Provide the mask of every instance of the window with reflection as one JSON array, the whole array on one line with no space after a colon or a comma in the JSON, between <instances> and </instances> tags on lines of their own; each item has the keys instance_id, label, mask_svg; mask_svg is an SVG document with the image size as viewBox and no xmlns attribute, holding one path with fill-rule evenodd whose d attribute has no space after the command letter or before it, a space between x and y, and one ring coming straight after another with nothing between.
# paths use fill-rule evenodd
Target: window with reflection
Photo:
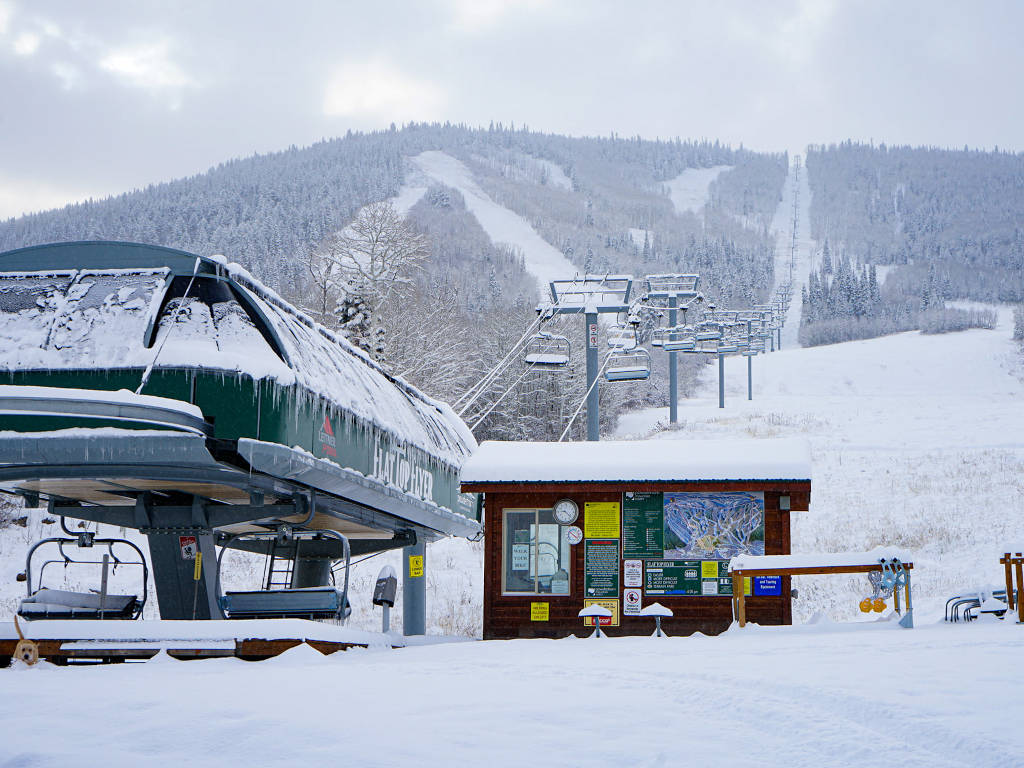
<instances>
[{"instance_id":1,"label":"window with reflection","mask_svg":"<svg viewBox=\"0 0 1024 768\"><path fill-rule=\"evenodd\" d=\"M570 591L570 578L571 548L567 538L568 527L559 525L555 520L551 509L515 509L503 511L503 592L509 594L529 594L568 595Z\"/></svg>"}]
</instances>

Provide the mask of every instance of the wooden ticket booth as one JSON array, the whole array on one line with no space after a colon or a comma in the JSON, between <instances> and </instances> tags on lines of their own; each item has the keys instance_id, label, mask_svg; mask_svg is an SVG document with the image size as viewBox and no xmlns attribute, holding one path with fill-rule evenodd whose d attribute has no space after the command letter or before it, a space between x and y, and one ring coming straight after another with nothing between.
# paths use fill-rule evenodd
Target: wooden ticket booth
<instances>
[{"instance_id":1,"label":"wooden ticket booth","mask_svg":"<svg viewBox=\"0 0 1024 768\"><path fill-rule=\"evenodd\" d=\"M608 635L648 635L654 631L654 620L639 612L656 601L674 612L661 623L667 634L720 633L732 622L732 581L728 572L729 559L739 554L790 554L790 512L808 510L811 490L809 449L803 440L744 440L672 440L562 443L484 442L462 469L462 491L484 493L485 534L483 639L588 635L594 619L580 619L579 610L595 602L608 608L613 615L601 624ZM749 579L745 584L747 620L761 624L791 624L791 594L788 576Z\"/></svg>"}]
</instances>

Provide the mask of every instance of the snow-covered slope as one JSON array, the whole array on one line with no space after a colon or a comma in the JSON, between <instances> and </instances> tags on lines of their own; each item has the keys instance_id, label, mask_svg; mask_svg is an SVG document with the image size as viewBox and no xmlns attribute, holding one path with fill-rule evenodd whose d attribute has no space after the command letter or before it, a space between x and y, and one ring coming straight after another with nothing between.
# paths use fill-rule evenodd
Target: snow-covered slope
<instances>
[{"instance_id":1,"label":"snow-covered slope","mask_svg":"<svg viewBox=\"0 0 1024 768\"><path fill-rule=\"evenodd\" d=\"M675 208L678 213L689 212L699 216L707 200L710 184L724 171L729 170L733 166L723 165L706 168L691 168L684 171L678 176L665 183L669 190L669 196Z\"/></svg>"},{"instance_id":2,"label":"snow-covered slope","mask_svg":"<svg viewBox=\"0 0 1024 768\"><path fill-rule=\"evenodd\" d=\"M915 578L920 610L930 617L941 616L944 599L959 591L1002 578L997 553L1024 540L1020 512L1024 497L1024 376L1019 345L1011 340L1012 319L1008 310L1001 310L999 328L933 336L913 332L869 340L805 349L787 349L753 359L754 401L746 401L746 361L728 358L726 366L726 409L717 408L717 365L706 367L703 396L681 402L679 430L657 431L656 424L667 424L667 409L648 410L621 419L618 437L633 437L655 431L654 438L696 440L729 436L809 438L812 447L813 487L811 512L793 515L793 552L869 549L877 544L893 544L917 551ZM822 609L836 618L855 619L864 578L803 579L794 612L799 621Z\"/></svg>"},{"instance_id":3,"label":"snow-covered slope","mask_svg":"<svg viewBox=\"0 0 1024 768\"><path fill-rule=\"evenodd\" d=\"M525 219L512 211L494 202L477 184L468 168L457 159L441 151L426 151L412 158L412 162L426 176L461 192L468 208L494 243L504 243L514 246L522 252L527 270L538 279L541 298L549 297L548 283L552 280L569 278L578 273L579 269L566 259L557 249L542 238Z\"/></svg>"},{"instance_id":4,"label":"snow-covered slope","mask_svg":"<svg viewBox=\"0 0 1024 768\"><path fill-rule=\"evenodd\" d=\"M793 298L782 332L782 349L792 348L798 345L797 338L801 313L801 287L806 284L813 261L816 245L810 234L810 205L811 197L806 167L801 166L798 172L792 165L783 188L782 197L772 221L771 227L776 239L776 255L774 267L776 287L787 280L792 280ZM796 226L795 252L793 246L794 222Z\"/></svg>"}]
</instances>

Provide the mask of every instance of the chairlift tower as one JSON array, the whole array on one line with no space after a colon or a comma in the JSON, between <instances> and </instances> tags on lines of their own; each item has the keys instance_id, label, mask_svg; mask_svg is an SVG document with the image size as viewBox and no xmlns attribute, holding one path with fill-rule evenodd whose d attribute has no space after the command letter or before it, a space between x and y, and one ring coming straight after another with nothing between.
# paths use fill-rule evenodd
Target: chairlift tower
<instances>
[{"instance_id":1,"label":"chairlift tower","mask_svg":"<svg viewBox=\"0 0 1024 768\"><path fill-rule=\"evenodd\" d=\"M653 274L645 277L646 296L651 300L666 301L669 314L668 320L669 328L677 328L677 310L682 309L685 326L685 316L690 304L703 302L703 295L697 291L700 276L693 274ZM678 423L678 402L677 353L675 349L668 348L669 360L669 399L670 423ZM674 334L670 334L669 339L674 339Z\"/></svg>"},{"instance_id":2,"label":"chairlift tower","mask_svg":"<svg viewBox=\"0 0 1024 768\"><path fill-rule=\"evenodd\" d=\"M587 441L599 441L599 395L596 383L599 371L598 358L598 314L628 312L633 279L630 275L586 275L572 279L550 281L550 287L553 305L541 304L537 309L538 313L563 314L580 314L584 316L586 336L587 412Z\"/></svg>"}]
</instances>

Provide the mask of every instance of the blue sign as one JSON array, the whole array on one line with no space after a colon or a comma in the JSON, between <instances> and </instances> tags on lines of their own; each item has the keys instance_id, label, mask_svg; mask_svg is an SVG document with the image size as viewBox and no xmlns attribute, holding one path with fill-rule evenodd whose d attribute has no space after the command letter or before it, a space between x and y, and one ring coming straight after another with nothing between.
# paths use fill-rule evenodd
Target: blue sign
<instances>
[{"instance_id":1,"label":"blue sign","mask_svg":"<svg viewBox=\"0 0 1024 768\"><path fill-rule=\"evenodd\" d=\"M753 577L752 592L753 596L781 596L782 592L782 584L780 576L766 576L762 577Z\"/></svg>"}]
</instances>

